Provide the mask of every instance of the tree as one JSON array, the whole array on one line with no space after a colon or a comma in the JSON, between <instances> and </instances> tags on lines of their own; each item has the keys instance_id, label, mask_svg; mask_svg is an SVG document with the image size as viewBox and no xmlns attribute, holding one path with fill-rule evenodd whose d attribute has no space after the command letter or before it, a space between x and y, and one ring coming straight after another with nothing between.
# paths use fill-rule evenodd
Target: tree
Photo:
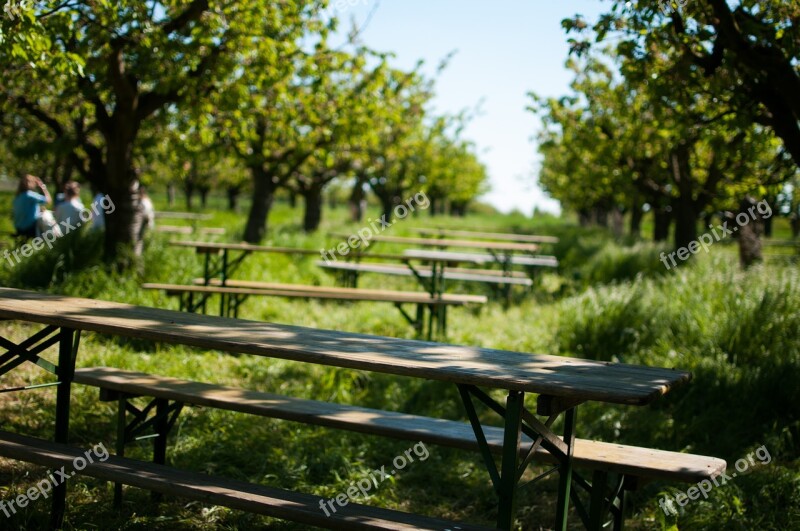
<instances>
[{"instance_id":1,"label":"tree","mask_svg":"<svg viewBox=\"0 0 800 531\"><path fill-rule=\"evenodd\" d=\"M274 49L293 45L306 28L306 21L324 2L310 0L287 3L241 2L212 2L208 0L180 0L168 2L123 0L119 2L66 3L58 17L48 18L44 25L53 35L51 42L62 54L72 54L85 60L84 74L77 77L58 72L52 77L31 78L18 70L2 80L1 90L5 97L6 111L24 113L45 125L58 137L69 138L72 143L71 159L78 172L96 187L110 195L117 209L106 221L105 255L110 260L116 260L120 246L130 247L136 238L136 160L140 131L151 123L163 117L165 108L182 108L188 101L196 105L241 70L242 57L263 57L262 65L277 60ZM0 64L4 64L8 51L5 47L0 50Z\"/></svg>"}]
</instances>

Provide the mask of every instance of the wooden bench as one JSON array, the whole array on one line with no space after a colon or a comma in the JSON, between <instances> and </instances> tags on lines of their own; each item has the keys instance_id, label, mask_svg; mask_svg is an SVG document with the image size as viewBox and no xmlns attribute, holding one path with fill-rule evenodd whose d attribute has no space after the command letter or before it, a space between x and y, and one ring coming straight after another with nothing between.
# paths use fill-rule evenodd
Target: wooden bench
<instances>
[{"instance_id":1,"label":"wooden bench","mask_svg":"<svg viewBox=\"0 0 800 531\"><path fill-rule=\"evenodd\" d=\"M179 470L166 466L112 455L105 461L95 461L79 471L75 471L73 463L76 458L83 457L85 452L81 449L8 432L0 431L0 455L58 470L62 467L67 475L80 474L111 482L118 482L159 493L268 516L333 529L383 530L390 531L423 529L432 531L455 530L486 530L490 528L458 523L397 511L350 503L327 516L320 510L320 497L250 483Z\"/></svg>"},{"instance_id":2,"label":"wooden bench","mask_svg":"<svg viewBox=\"0 0 800 531\"><path fill-rule=\"evenodd\" d=\"M476 452L481 450L470 424L415 415L290 397L268 393L197 382L105 367L76 369L74 382L100 389L101 401L118 401L118 434L128 436L117 440L117 455L123 456L125 444L132 442L139 426L146 422L147 415L140 410L129 425L124 412L132 406L127 401L137 396L154 399L146 410L156 411L154 405L160 401L164 411L179 411L185 405L206 407L319 426L430 444ZM726 461L714 458L596 441L575 439L573 458L575 468L599 473L616 475L619 488L632 490L651 480L674 482L695 483L718 476L726 470ZM172 422L162 423L163 429L154 433L154 462L164 465L166 457L166 440ZM504 429L495 427L483 427L489 450L496 455L503 455ZM535 460L553 464L558 464L551 454L539 447L535 449ZM519 457L524 459L533 440L523 434ZM624 495L620 490L613 502L621 509ZM621 525L622 510L613 513L617 525ZM121 496L121 488L117 487L117 497Z\"/></svg>"},{"instance_id":3,"label":"wooden bench","mask_svg":"<svg viewBox=\"0 0 800 531\"><path fill-rule=\"evenodd\" d=\"M226 230L223 228L201 227L197 228L189 226L156 225L156 231L159 232L168 234L191 235L198 233L202 235L215 235L220 236L226 234Z\"/></svg>"},{"instance_id":4,"label":"wooden bench","mask_svg":"<svg viewBox=\"0 0 800 531\"><path fill-rule=\"evenodd\" d=\"M324 261L319 261L315 264L321 268L358 274L365 273L374 273L399 276L414 277L417 275L408 266L401 264L379 263L366 263L336 262L329 263ZM444 280L482 283L496 285L513 285L530 287L534 284L531 279L526 277L522 278L518 276L503 276L494 274L474 273L467 269L455 271L449 269L444 272ZM432 278L434 274L432 268L421 266L415 268L419 276L423 278Z\"/></svg>"},{"instance_id":5,"label":"wooden bench","mask_svg":"<svg viewBox=\"0 0 800 531\"><path fill-rule=\"evenodd\" d=\"M500 233L462 230L434 229L421 228L416 231L422 235L438 237L457 237L471 239L478 239L508 241L523 243L534 243L555 244L559 242L558 237L509 233Z\"/></svg>"},{"instance_id":6,"label":"wooden bench","mask_svg":"<svg viewBox=\"0 0 800 531\"><path fill-rule=\"evenodd\" d=\"M136 397L151 397L197 406L218 409L411 441L420 441L436 445L477 452L480 448L470 424L415 415L290 397L263 392L223 386L106 367L76 369L74 381L80 384L99 388L102 392L101 399L105 401ZM575 467L590 470L602 470L635 478L694 483L725 472L726 462L716 458L595 441L576 439L574 453ZM501 456L503 447L503 428L484 427L486 439L493 453ZM550 463L555 462L550 454L540 447L536 449L537 459ZM534 442L523 434L523 447ZM527 451L522 447L521 455Z\"/></svg>"},{"instance_id":7,"label":"wooden bench","mask_svg":"<svg viewBox=\"0 0 800 531\"><path fill-rule=\"evenodd\" d=\"M520 479L541 446L557 463L558 481L555 511L556 529L566 530L571 502L586 525L592 531L600 530L609 511L616 519L622 508L614 501L621 484L608 485L608 474L601 470L594 472L591 483L575 472L576 410L586 401L635 406L645 406L691 378L690 373L669 369L443 344L207 316L103 301L0 288L0 319L18 320L40 326L31 330L27 339L1 337L0 377L24 363L33 363L55 375L56 398L54 450L65 451L69 436L70 398L82 331L232 353L451 383L456 386L497 497L497 528L508 530L514 526L516 498ZM487 441L484 422L476 406L497 415L503 426L502 455L498 464ZM34 461L40 453L33 444L12 446L9 442L0 445L0 455ZM67 487L66 482L52 491L54 528L62 525ZM127 473L111 471L106 479L123 482L132 481ZM536 393L537 407L533 411L525 404L525 393ZM56 362L41 356L50 347L57 347ZM228 484L226 480L206 477L208 487ZM562 419L563 438L551 428L556 420ZM589 512L579 495L578 488L588 492ZM288 494L271 502L278 506L290 499ZM489 393L494 390L506 396L500 401ZM535 443L525 448L523 434Z\"/></svg>"},{"instance_id":8,"label":"wooden bench","mask_svg":"<svg viewBox=\"0 0 800 531\"><path fill-rule=\"evenodd\" d=\"M437 333L442 337L446 336L446 308L452 306L464 306L470 304L484 304L488 302L485 296L448 294L435 298L424 292L414 292L341 288L246 281L226 280L224 286L221 280L211 280L207 286L205 279L195 279L195 285L143 284L143 289L162 290L169 296L180 297L180 310L194 312L205 308L209 296L216 295L224 297L220 305L220 316L238 317L238 308L249 296L262 296L360 302L385 302L393 304L420 336L425 335L430 341ZM408 313L403 306L405 304L417 305L416 317ZM428 312L428 324L426 333L426 308Z\"/></svg>"}]
</instances>

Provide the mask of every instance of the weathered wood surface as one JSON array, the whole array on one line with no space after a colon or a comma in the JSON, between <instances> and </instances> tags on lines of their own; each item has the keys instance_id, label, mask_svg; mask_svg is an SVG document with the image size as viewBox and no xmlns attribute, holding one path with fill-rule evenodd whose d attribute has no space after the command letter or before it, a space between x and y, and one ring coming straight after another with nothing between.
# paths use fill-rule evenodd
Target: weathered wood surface
<instances>
[{"instance_id":1,"label":"weathered wood surface","mask_svg":"<svg viewBox=\"0 0 800 531\"><path fill-rule=\"evenodd\" d=\"M380 242L448 248L448 247L486 249L490 249L498 251L521 252L537 252L540 247L536 244L523 243L503 242L445 239L401 237L393 236L372 236L369 242ZM344 234L335 234L331 236L343 238L344 241L349 236Z\"/></svg>"},{"instance_id":2,"label":"weathered wood surface","mask_svg":"<svg viewBox=\"0 0 800 531\"><path fill-rule=\"evenodd\" d=\"M604 402L639 405L646 404L666 393L676 385L690 380L691 374L679 370L619 364L540 354L533 354L384 337L225 318L129 305L120 303L39 293L0 287L0 319L11 319L195 347L420 378Z\"/></svg>"},{"instance_id":3,"label":"weathered wood surface","mask_svg":"<svg viewBox=\"0 0 800 531\"><path fill-rule=\"evenodd\" d=\"M423 292L396 292L352 289L348 292L336 292L324 290L305 289L301 286L276 288L260 287L257 282L232 281L226 281L226 286L222 286L220 280L212 281L212 285L184 285L149 283L141 286L145 289L161 290L171 294L180 294L187 293L262 296L270 296L290 298L307 298L348 301L405 303L412 304L428 304L436 306L462 306L469 303L478 304L485 304L489 300L482 296L470 296L450 295L439 298ZM315 288L312 286L304 288Z\"/></svg>"},{"instance_id":4,"label":"weathered wood surface","mask_svg":"<svg viewBox=\"0 0 800 531\"><path fill-rule=\"evenodd\" d=\"M485 530L489 528L453 522L355 503L350 503L344 507L336 506L337 511L326 516L320 507L320 497L286 490L171 468L167 466L110 455L106 461L96 460L77 473L107 481L112 481L164 494L198 501L205 504L225 506L234 509L336 530L361 530L412 531L417 529L443 531L448 529ZM28 462L56 470L64 466L67 476L72 473L74 459L84 457L84 450L0 430L0 456Z\"/></svg>"},{"instance_id":5,"label":"weathered wood surface","mask_svg":"<svg viewBox=\"0 0 800 531\"><path fill-rule=\"evenodd\" d=\"M320 261L315 264L321 268L362 273L372 273L412 277L413 273L407 265L401 264L336 262L331 263ZM488 275L480 273L473 273L466 270L458 272L445 269L443 277L447 280L482 283L500 285L513 285L532 286L533 282L529 277ZM421 278L432 278L432 272L430 267L422 267L414 267Z\"/></svg>"},{"instance_id":6,"label":"weathered wood surface","mask_svg":"<svg viewBox=\"0 0 800 531\"><path fill-rule=\"evenodd\" d=\"M505 257L496 257L492 254L452 252L447 251L421 250L410 249L403 252L404 257L420 260L450 263L465 262L479 265L496 263L499 264L507 260L511 265L542 267L558 267L558 260L552 256L536 256L516 255Z\"/></svg>"},{"instance_id":7,"label":"weathered wood surface","mask_svg":"<svg viewBox=\"0 0 800 531\"><path fill-rule=\"evenodd\" d=\"M416 231L424 236L443 237L452 237L472 239L482 239L491 240L510 241L522 243L534 243L555 244L560 241L557 237L537 235L533 235L510 233L502 233L459 230L421 228Z\"/></svg>"},{"instance_id":8,"label":"weathered wood surface","mask_svg":"<svg viewBox=\"0 0 800 531\"><path fill-rule=\"evenodd\" d=\"M177 401L190 404L339 429L427 443L477 452L479 448L472 427L467 423L320 401L301 399L261 392L104 367L78 369L74 375L77 383L124 393ZM706 479L725 470L726 462L716 458L578 439L574 451L575 467L619 473L638 477L691 483ZM503 428L486 426L484 430L488 444L493 452L500 455L503 447ZM552 456L540 447L536 457L541 461L554 462ZM525 435L520 450L524 456L531 441Z\"/></svg>"}]
</instances>

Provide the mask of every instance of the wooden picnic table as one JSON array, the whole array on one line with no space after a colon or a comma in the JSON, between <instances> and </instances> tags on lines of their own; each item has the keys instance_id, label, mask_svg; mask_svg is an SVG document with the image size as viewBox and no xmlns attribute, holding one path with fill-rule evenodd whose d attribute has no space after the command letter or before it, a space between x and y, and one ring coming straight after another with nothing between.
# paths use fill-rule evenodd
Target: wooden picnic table
<instances>
[{"instance_id":1,"label":"wooden picnic table","mask_svg":"<svg viewBox=\"0 0 800 531\"><path fill-rule=\"evenodd\" d=\"M421 228L416 231L423 235L439 237L453 237L471 239L478 239L508 241L523 243L556 244L560 241L557 237L511 233L501 233L460 230Z\"/></svg>"},{"instance_id":2,"label":"wooden picnic table","mask_svg":"<svg viewBox=\"0 0 800 531\"><path fill-rule=\"evenodd\" d=\"M508 265L514 266L515 265L533 267L558 267L558 260L552 256L531 256L527 255L519 256L515 255L503 258L495 255L483 253L466 253L446 251L424 250L420 250L410 249L403 252L404 257L428 261L429 260L446 261L446 263L469 263L477 265L493 264Z\"/></svg>"},{"instance_id":3,"label":"wooden picnic table","mask_svg":"<svg viewBox=\"0 0 800 531\"><path fill-rule=\"evenodd\" d=\"M465 240L456 240L425 238L417 238L375 235L369 239L370 243L393 243L411 245L417 245L444 249L449 248L466 248L481 249L490 252L499 252L512 253L516 252L529 253L536 253L540 249L539 245L528 243L500 242ZM344 234L336 233L331 236L347 239L352 236Z\"/></svg>"},{"instance_id":4,"label":"wooden picnic table","mask_svg":"<svg viewBox=\"0 0 800 531\"><path fill-rule=\"evenodd\" d=\"M194 249L197 254L205 255L203 275L205 285L209 285L212 278L219 278L221 285L225 286L228 279L248 256L254 253L270 253L300 255L320 255L319 251L309 249L297 248L255 245L246 243L231 243L184 241L170 241L171 246ZM220 315L225 315L226 298L221 295L220 306ZM238 257L232 258L232 253L239 253Z\"/></svg>"},{"instance_id":5,"label":"wooden picnic table","mask_svg":"<svg viewBox=\"0 0 800 531\"><path fill-rule=\"evenodd\" d=\"M200 221L206 221L212 219L212 216L208 214L193 213L187 212L177 212L155 211L155 219L173 219L177 220Z\"/></svg>"},{"instance_id":6,"label":"wooden picnic table","mask_svg":"<svg viewBox=\"0 0 800 531\"><path fill-rule=\"evenodd\" d=\"M497 527L510 530L514 520L517 486L535 451L543 447L559 464L558 501L556 511L557 529L566 530L571 486L579 477L573 470L577 406L588 401L641 406L651 402L692 377L683 371L508 351L398 339L208 316L5 288L0 288L0 318L39 324L46 326L19 344L2 337L0 345L8 351L0 359L0 377L27 360L57 375L55 442L65 446L68 438L70 397L80 335L84 331L194 347L452 383L456 384L499 498ZM495 463L473 400L480 401L503 418L503 448L500 468ZM16 434L8 434L1 449L16 458L56 464L68 458L46 460L41 454L51 455L63 446L41 449L29 440L18 441ZM53 523L61 524L65 507L66 481L53 490ZM104 472L101 478L141 484L133 471L114 475ZM58 345L57 365L39 356L45 349ZM524 403L525 393L539 394L536 412L528 410ZM156 482L163 469L142 464L150 481ZM483 389L501 390L507 395L503 404L492 398ZM563 414L564 423L563 439L552 430L552 424ZM280 491L270 490L264 505L280 503ZM528 452L521 444L523 432L535 442ZM177 492L189 495L191 490L186 482ZM227 489L225 496L235 496L236 487ZM597 491L604 502L605 483ZM95 462L93 470L103 468ZM547 417L543 422L536 414Z\"/></svg>"}]
</instances>

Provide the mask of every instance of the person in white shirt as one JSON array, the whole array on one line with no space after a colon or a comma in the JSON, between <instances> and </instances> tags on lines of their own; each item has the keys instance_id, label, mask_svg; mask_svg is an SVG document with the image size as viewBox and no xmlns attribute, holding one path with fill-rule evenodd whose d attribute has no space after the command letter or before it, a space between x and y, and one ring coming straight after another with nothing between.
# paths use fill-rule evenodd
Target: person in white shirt
<instances>
[{"instance_id":1,"label":"person in white shirt","mask_svg":"<svg viewBox=\"0 0 800 531\"><path fill-rule=\"evenodd\" d=\"M80 199L80 184L74 181L69 181L64 187L64 201L57 205L54 213L55 219L61 226L78 226L82 223L81 214L86 210Z\"/></svg>"}]
</instances>

